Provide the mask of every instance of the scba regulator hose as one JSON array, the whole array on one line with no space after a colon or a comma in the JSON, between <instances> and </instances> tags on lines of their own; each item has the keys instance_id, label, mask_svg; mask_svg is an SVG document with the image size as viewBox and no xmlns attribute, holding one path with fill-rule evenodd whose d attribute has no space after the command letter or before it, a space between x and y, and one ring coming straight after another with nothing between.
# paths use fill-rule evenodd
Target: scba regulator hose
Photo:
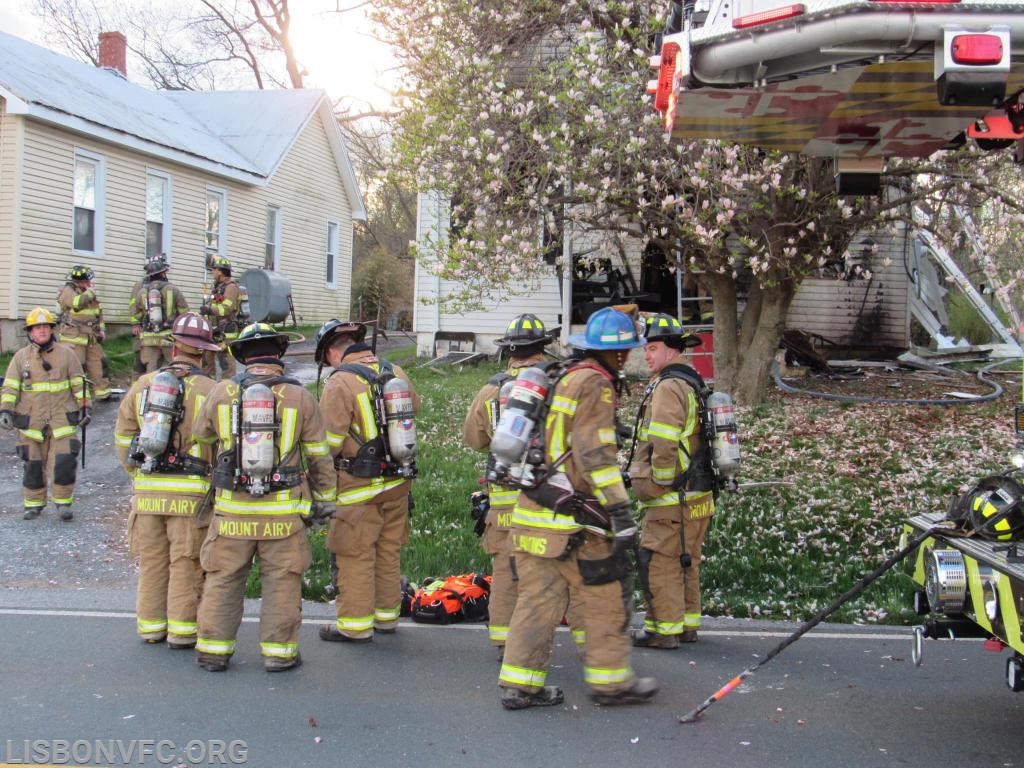
<instances>
[{"instance_id":1,"label":"scba regulator hose","mask_svg":"<svg viewBox=\"0 0 1024 768\"><path fill-rule=\"evenodd\" d=\"M846 395L797 388L783 382L778 361L773 361L772 374L777 387L785 393L805 396L840 402L939 406L962 405L991 401L1001 396L1004 390L1000 383L984 378L987 373L995 368L1009 363L1020 362L1021 358L1012 358L991 363L977 371L977 379L993 390L988 393L968 398L909 398L905 399Z\"/></svg>"}]
</instances>

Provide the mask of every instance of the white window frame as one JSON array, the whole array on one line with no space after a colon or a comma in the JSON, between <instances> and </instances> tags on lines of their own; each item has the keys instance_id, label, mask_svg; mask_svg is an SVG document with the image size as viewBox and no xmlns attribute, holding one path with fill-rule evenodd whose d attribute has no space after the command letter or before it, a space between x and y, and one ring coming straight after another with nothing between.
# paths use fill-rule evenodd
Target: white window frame
<instances>
[{"instance_id":1,"label":"white window frame","mask_svg":"<svg viewBox=\"0 0 1024 768\"><path fill-rule=\"evenodd\" d=\"M338 275L341 227L340 222L336 220L327 220L327 228L326 265L330 270L330 274L333 279L325 279L325 288L332 290L337 289L338 283Z\"/></svg>"},{"instance_id":2,"label":"white window frame","mask_svg":"<svg viewBox=\"0 0 1024 768\"><path fill-rule=\"evenodd\" d=\"M217 235L218 241L216 248L204 243L205 252L209 255L224 255L228 254L227 241L228 194L226 189L210 186L206 187L206 201L204 207L204 242L210 231L207 227L209 219L209 201L212 194L220 197L220 205Z\"/></svg>"},{"instance_id":3,"label":"white window frame","mask_svg":"<svg viewBox=\"0 0 1024 768\"><path fill-rule=\"evenodd\" d=\"M105 242L104 234L105 230L105 160L103 156L87 150L76 148L74 152L74 157L72 173L72 206L71 249L73 255L94 257L103 255ZM94 241L92 250L75 249L75 209L79 207L86 207L76 205L74 188L75 178L75 172L80 161L93 164L95 168L94 206L92 210L94 215L93 225L94 229Z\"/></svg>"},{"instance_id":4,"label":"white window frame","mask_svg":"<svg viewBox=\"0 0 1024 768\"><path fill-rule=\"evenodd\" d=\"M172 249L172 238L171 234L172 220L171 214L172 208L172 184L170 174L154 169L147 169L146 180L146 214L145 221L147 225L147 242L148 240L148 197L149 183L151 178L160 180L163 185L163 221L161 222L163 226L160 250L170 264Z\"/></svg>"},{"instance_id":5,"label":"white window frame","mask_svg":"<svg viewBox=\"0 0 1024 768\"><path fill-rule=\"evenodd\" d=\"M272 212L274 216L274 230L272 234L272 241L265 241L265 247L264 258L266 261L266 251L268 247L272 247L272 261L269 267L275 271L280 271L281 241L282 214L280 206L274 205L267 205L267 218L269 218Z\"/></svg>"}]
</instances>

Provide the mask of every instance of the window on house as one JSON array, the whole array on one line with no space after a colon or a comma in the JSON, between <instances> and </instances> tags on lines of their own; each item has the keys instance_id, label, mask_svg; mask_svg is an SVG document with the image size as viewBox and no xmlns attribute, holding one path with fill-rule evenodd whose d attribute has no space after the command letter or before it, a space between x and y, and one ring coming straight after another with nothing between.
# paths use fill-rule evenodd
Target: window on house
<instances>
[{"instance_id":1,"label":"window on house","mask_svg":"<svg viewBox=\"0 0 1024 768\"><path fill-rule=\"evenodd\" d=\"M264 269L279 270L281 213L279 208L275 206L268 206L266 220L265 251Z\"/></svg>"},{"instance_id":2,"label":"window on house","mask_svg":"<svg viewBox=\"0 0 1024 768\"><path fill-rule=\"evenodd\" d=\"M211 254L224 254L226 247L226 224L227 218L226 191L208 188L207 193L206 218L206 253Z\"/></svg>"},{"instance_id":3,"label":"window on house","mask_svg":"<svg viewBox=\"0 0 1024 768\"><path fill-rule=\"evenodd\" d=\"M94 254L101 252L103 244L104 206L103 191L103 160L101 156L79 150L75 154L73 190L74 209L73 218L73 251L81 253Z\"/></svg>"},{"instance_id":4,"label":"window on house","mask_svg":"<svg viewBox=\"0 0 1024 768\"><path fill-rule=\"evenodd\" d=\"M149 170L147 175L146 220L146 257L150 258L159 254L170 254L170 178L165 174Z\"/></svg>"},{"instance_id":5,"label":"window on house","mask_svg":"<svg viewBox=\"0 0 1024 768\"><path fill-rule=\"evenodd\" d=\"M336 281L338 261L339 239L339 223L330 220L327 225L326 282L326 287L331 288L336 288Z\"/></svg>"}]
</instances>

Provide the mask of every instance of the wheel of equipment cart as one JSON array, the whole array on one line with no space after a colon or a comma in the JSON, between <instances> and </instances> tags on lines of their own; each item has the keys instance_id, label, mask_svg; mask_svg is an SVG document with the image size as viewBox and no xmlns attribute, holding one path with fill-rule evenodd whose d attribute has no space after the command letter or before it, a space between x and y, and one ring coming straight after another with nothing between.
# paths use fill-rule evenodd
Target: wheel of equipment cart
<instances>
[{"instance_id":1,"label":"wheel of equipment cart","mask_svg":"<svg viewBox=\"0 0 1024 768\"><path fill-rule=\"evenodd\" d=\"M920 666L922 662L924 631L924 626L918 626L913 627L911 658L914 666Z\"/></svg>"},{"instance_id":2,"label":"wheel of equipment cart","mask_svg":"<svg viewBox=\"0 0 1024 768\"><path fill-rule=\"evenodd\" d=\"M1022 664L1022 659L1020 655L1016 655L1007 659L1006 672L1007 670L1006 682L1011 691L1016 692L1024 691L1024 664Z\"/></svg>"}]
</instances>

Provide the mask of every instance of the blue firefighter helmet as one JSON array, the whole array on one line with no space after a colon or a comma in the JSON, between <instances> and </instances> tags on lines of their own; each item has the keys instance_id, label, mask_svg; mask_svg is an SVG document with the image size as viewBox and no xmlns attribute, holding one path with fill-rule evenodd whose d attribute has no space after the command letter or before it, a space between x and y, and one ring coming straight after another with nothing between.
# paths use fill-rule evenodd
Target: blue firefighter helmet
<instances>
[{"instance_id":1,"label":"blue firefighter helmet","mask_svg":"<svg viewBox=\"0 0 1024 768\"><path fill-rule=\"evenodd\" d=\"M626 350L642 346L646 343L645 337L639 336L635 322L626 314L618 310L609 307L598 310L591 315L582 334L573 334L568 337L568 345L583 350Z\"/></svg>"}]
</instances>

